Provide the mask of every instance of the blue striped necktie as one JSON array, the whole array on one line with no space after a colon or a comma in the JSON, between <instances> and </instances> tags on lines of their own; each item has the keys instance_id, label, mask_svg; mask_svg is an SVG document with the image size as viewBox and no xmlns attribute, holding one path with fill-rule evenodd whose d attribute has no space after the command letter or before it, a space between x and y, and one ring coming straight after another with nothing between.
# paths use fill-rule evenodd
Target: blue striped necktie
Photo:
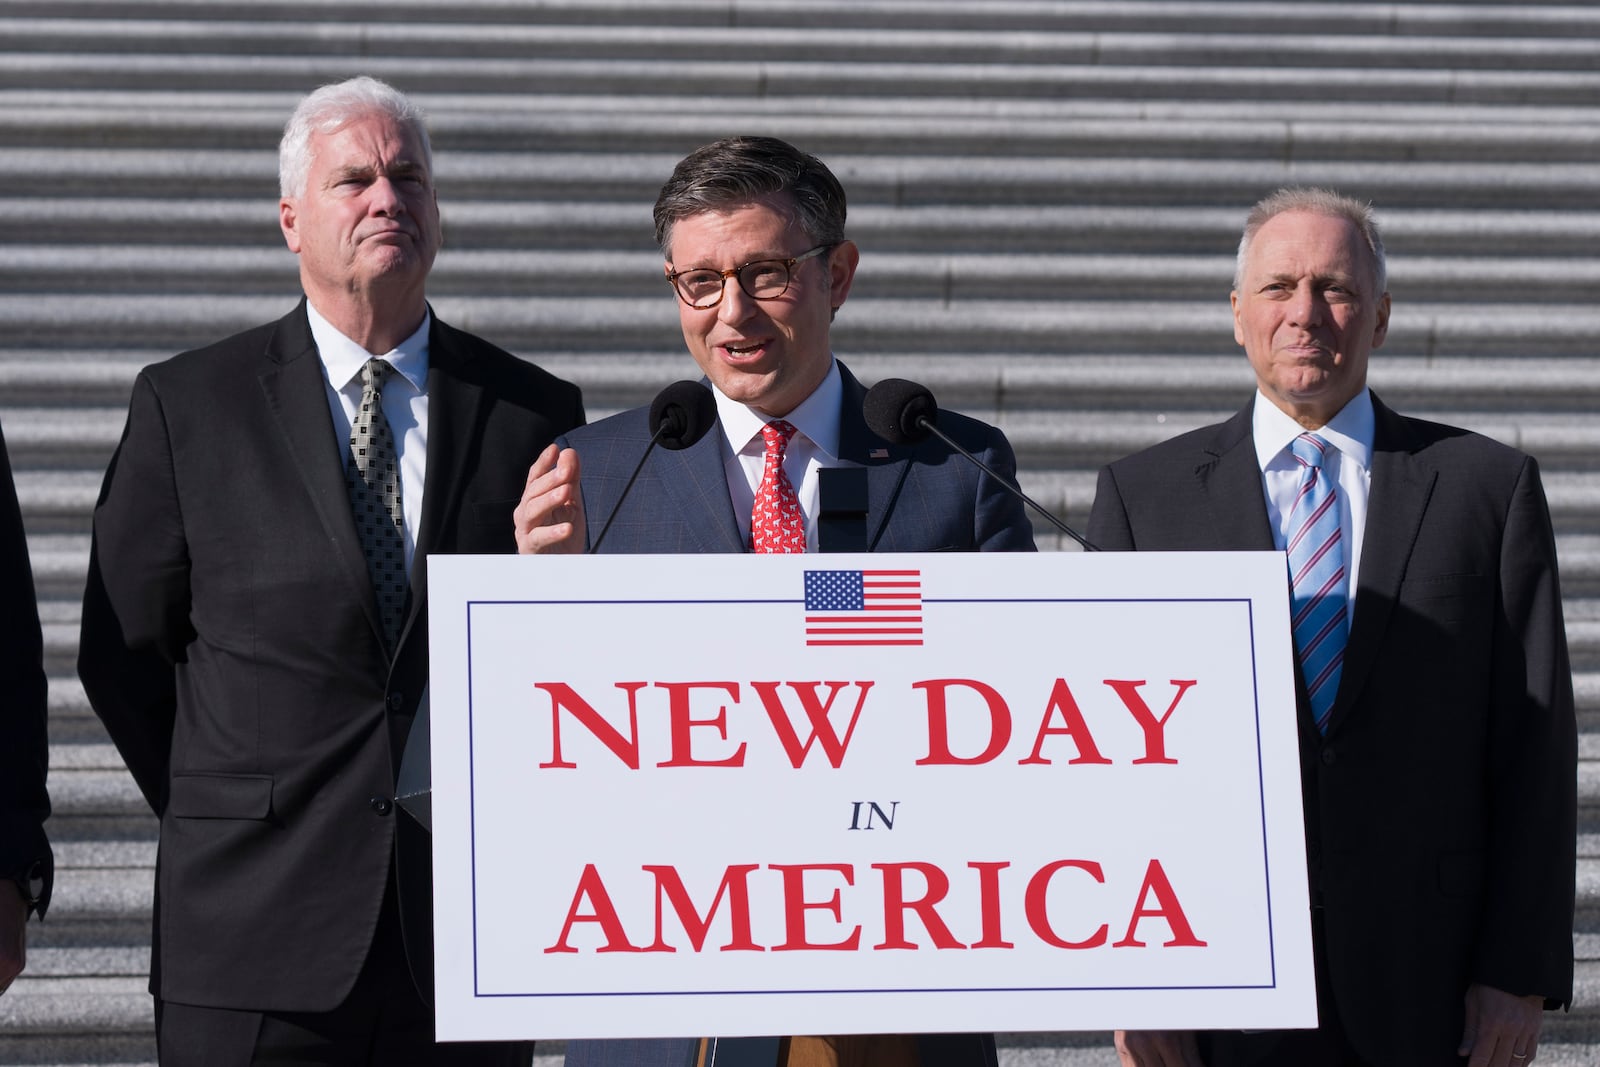
<instances>
[{"instance_id":1,"label":"blue striped necktie","mask_svg":"<svg viewBox=\"0 0 1600 1067\"><path fill-rule=\"evenodd\" d=\"M1300 483L1290 514L1287 556L1291 582L1292 632L1318 730L1325 733L1339 681L1348 633L1348 578L1344 562L1337 489L1321 468L1330 445L1315 434L1303 433L1290 444L1293 455L1301 465Z\"/></svg>"}]
</instances>

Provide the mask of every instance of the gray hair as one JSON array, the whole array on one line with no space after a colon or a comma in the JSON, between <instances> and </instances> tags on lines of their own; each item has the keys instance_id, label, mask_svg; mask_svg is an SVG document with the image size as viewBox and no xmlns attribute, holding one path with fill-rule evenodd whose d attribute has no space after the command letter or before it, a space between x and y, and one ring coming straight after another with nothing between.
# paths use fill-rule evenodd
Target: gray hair
<instances>
[{"instance_id":1,"label":"gray hair","mask_svg":"<svg viewBox=\"0 0 1600 1067\"><path fill-rule=\"evenodd\" d=\"M1289 212L1301 211L1347 220L1356 227L1372 255L1374 274L1375 297L1385 292L1387 287L1387 271L1386 254L1376 218L1370 204L1326 188L1314 187L1286 187L1278 190L1257 203L1247 217L1237 253L1233 286L1236 291L1241 287L1246 259L1251 242L1262 227L1275 216Z\"/></svg>"},{"instance_id":2,"label":"gray hair","mask_svg":"<svg viewBox=\"0 0 1600 1067\"><path fill-rule=\"evenodd\" d=\"M366 75L322 86L302 99L286 123L279 148L280 197L291 198L303 195L311 164L310 140L313 134L334 132L355 119L374 114L385 116L414 131L422 150L422 162L431 177L432 171L431 145L423 111L408 98L388 84Z\"/></svg>"},{"instance_id":3,"label":"gray hair","mask_svg":"<svg viewBox=\"0 0 1600 1067\"><path fill-rule=\"evenodd\" d=\"M798 224L814 245L832 245L843 241L847 207L845 192L836 177L820 160L774 137L744 136L724 139L701 147L680 161L660 192L654 207L655 238L664 256L670 257L672 226L683 219L708 212L731 210L756 200L776 196L787 202L792 222Z\"/></svg>"}]
</instances>

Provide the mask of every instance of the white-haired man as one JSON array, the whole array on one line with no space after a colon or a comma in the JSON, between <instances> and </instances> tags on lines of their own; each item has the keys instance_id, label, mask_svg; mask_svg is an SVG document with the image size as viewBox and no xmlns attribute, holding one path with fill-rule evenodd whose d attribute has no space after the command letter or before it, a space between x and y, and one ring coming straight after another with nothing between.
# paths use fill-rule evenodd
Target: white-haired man
<instances>
[{"instance_id":1,"label":"white-haired man","mask_svg":"<svg viewBox=\"0 0 1600 1067\"><path fill-rule=\"evenodd\" d=\"M434 317L424 287L441 239L430 148L420 111L396 90L367 77L314 91L288 120L280 151L280 227L298 259L305 299L282 319L145 369L135 382L126 430L97 504L79 667L90 700L161 822L152 977L162 1067L274 1064L527 1064L527 1046L435 1046L427 938L401 934L427 928L427 871L395 862L397 840L417 829L399 817L393 801L399 756L427 678L425 560L427 553L512 551L509 515L523 485L526 459L584 419L578 389Z\"/></svg>"},{"instance_id":2,"label":"white-haired man","mask_svg":"<svg viewBox=\"0 0 1600 1067\"><path fill-rule=\"evenodd\" d=\"M1537 1053L1542 1010L1572 1001L1576 730L1553 533L1535 460L1475 433L1396 414L1366 388L1370 353L1386 339L1390 314L1383 245L1368 205L1323 189L1285 189L1258 203L1245 222L1232 298L1236 336L1255 373L1257 393L1236 416L1112 464L1101 473L1088 533L1094 543L1111 550L1284 550L1289 573L1319 1026L1314 1030L1119 1034L1121 1060L1132 1067L1458 1067L1524 1067Z\"/></svg>"}]
</instances>

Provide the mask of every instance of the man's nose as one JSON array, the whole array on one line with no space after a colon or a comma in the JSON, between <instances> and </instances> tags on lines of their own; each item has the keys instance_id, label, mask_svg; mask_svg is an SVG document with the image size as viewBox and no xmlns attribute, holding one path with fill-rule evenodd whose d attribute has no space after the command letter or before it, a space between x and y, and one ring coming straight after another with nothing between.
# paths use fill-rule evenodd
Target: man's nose
<instances>
[{"instance_id":1,"label":"man's nose","mask_svg":"<svg viewBox=\"0 0 1600 1067\"><path fill-rule=\"evenodd\" d=\"M1292 323L1305 327L1320 324L1322 311L1322 299L1311 284L1303 284L1296 289L1289 306L1289 316Z\"/></svg>"},{"instance_id":2,"label":"man's nose","mask_svg":"<svg viewBox=\"0 0 1600 1067\"><path fill-rule=\"evenodd\" d=\"M378 177L368 189L369 209L372 213L384 216L394 216L404 213L406 206L395 182L386 177Z\"/></svg>"},{"instance_id":3,"label":"man's nose","mask_svg":"<svg viewBox=\"0 0 1600 1067\"><path fill-rule=\"evenodd\" d=\"M748 320L755 311L756 301L746 293L736 277L730 276L724 280L723 294L717 310L719 320L730 325Z\"/></svg>"}]
</instances>

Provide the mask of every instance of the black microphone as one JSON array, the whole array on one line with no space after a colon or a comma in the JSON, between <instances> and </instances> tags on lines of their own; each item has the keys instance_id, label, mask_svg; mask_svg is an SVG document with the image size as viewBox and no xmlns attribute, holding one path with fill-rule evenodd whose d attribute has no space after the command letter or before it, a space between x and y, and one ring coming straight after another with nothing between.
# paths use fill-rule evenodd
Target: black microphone
<instances>
[{"instance_id":1,"label":"black microphone","mask_svg":"<svg viewBox=\"0 0 1600 1067\"><path fill-rule=\"evenodd\" d=\"M863 414L869 428L881 438L895 444L915 444L933 435L978 467L1008 491L1050 522L1055 528L1069 536L1087 550L1098 551L1098 547L1092 544L1057 517L940 430L936 425L938 408L933 393L923 385L902 379L889 378L880 381L868 390L863 407Z\"/></svg>"},{"instance_id":2,"label":"black microphone","mask_svg":"<svg viewBox=\"0 0 1600 1067\"><path fill-rule=\"evenodd\" d=\"M652 436L598 536L588 550L589 554L596 553L653 449L657 446L673 451L685 449L700 441L717 421L716 402L711 390L700 381L681 380L668 385L653 399L649 413L649 425L655 428Z\"/></svg>"},{"instance_id":3,"label":"black microphone","mask_svg":"<svg viewBox=\"0 0 1600 1067\"><path fill-rule=\"evenodd\" d=\"M650 425L656 428L653 442L669 450L682 450L698 442L716 421L717 411L714 395L701 381L682 380L671 384L661 391L652 402L649 415Z\"/></svg>"}]
</instances>

